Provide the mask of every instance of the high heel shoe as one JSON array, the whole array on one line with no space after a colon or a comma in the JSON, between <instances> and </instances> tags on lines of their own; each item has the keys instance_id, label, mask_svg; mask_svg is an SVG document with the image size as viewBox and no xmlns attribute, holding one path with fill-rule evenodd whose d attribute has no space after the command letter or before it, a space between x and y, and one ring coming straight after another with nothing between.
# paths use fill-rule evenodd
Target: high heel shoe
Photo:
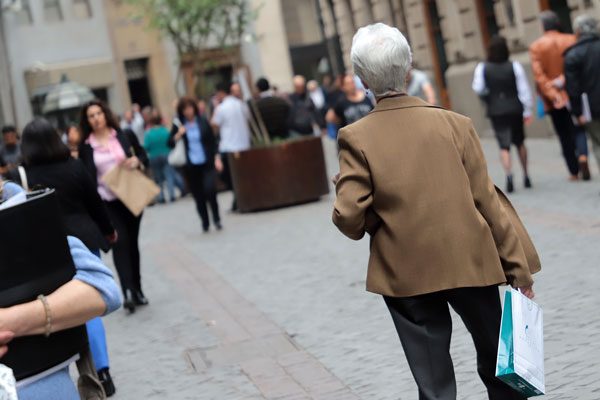
<instances>
[{"instance_id":1,"label":"high heel shoe","mask_svg":"<svg viewBox=\"0 0 600 400\"><path fill-rule=\"evenodd\" d=\"M98 371L98 377L104 389L106 396L109 397L115 394L116 390L116 389L108 368L105 368Z\"/></svg>"},{"instance_id":2,"label":"high heel shoe","mask_svg":"<svg viewBox=\"0 0 600 400\"><path fill-rule=\"evenodd\" d=\"M129 310L130 314L135 312L135 306L136 304L133 295L132 291L130 289L126 289L124 295L123 303L123 307L128 310Z\"/></svg>"},{"instance_id":3,"label":"high heel shoe","mask_svg":"<svg viewBox=\"0 0 600 400\"><path fill-rule=\"evenodd\" d=\"M136 305L148 305L149 303L147 299L141 290L136 290L133 295L133 299Z\"/></svg>"}]
</instances>

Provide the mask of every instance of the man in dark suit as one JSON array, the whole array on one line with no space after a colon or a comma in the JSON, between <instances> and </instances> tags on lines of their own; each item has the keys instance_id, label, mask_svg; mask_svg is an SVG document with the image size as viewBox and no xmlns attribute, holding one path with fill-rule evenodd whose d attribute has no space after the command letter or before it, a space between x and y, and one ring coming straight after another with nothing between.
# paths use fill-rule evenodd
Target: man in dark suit
<instances>
[{"instance_id":1,"label":"man in dark suit","mask_svg":"<svg viewBox=\"0 0 600 400\"><path fill-rule=\"evenodd\" d=\"M270 84L266 78L261 78L256 82L256 86L259 93L259 99L249 101L249 107L255 120L256 120L256 109L259 112L270 138L287 138L289 134L287 122L290 111L290 104L280 97L274 96L270 89ZM256 107L253 106L252 101Z\"/></svg>"}]
</instances>

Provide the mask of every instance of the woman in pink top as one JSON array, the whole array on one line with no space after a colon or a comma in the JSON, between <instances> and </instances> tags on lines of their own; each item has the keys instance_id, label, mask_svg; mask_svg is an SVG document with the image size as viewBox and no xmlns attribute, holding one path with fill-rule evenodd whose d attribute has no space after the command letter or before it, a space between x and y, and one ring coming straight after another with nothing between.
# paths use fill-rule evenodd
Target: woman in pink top
<instances>
[{"instance_id":1,"label":"woman in pink top","mask_svg":"<svg viewBox=\"0 0 600 400\"><path fill-rule=\"evenodd\" d=\"M99 100L92 100L82 107L80 119L80 126L82 134L82 141L79 148L79 157L87 168L95 182L101 197L106 203L112 222L118 232L118 240L113 246L113 257L115 266L118 272L124 296L123 306L131 312L135 311L136 305L146 305L148 302L141 289L140 258L138 240L141 217L134 216L129 210L101 180L104 175L113 168L120 164L124 164L128 168L135 169L148 164L148 159L144 149L140 145L134 133L129 130L121 131L111 111L105 103Z\"/></svg>"}]
</instances>

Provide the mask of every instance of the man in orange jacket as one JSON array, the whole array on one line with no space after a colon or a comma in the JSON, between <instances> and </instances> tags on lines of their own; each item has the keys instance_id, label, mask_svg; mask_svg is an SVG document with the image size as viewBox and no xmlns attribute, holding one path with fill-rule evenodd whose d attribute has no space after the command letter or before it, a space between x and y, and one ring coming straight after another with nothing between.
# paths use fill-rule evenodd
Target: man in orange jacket
<instances>
[{"instance_id":1,"label":"man in orange jacket","mask_svg":"<svg viewBox=\"0 0 600 400\"><path fill-rule=\"evenodd\" d=\"M562 54L576 42L576 37L571 34L560 33L560 22L558 16L553 11L545 11L540 14L540 18L544 31L544 35L533 43L529 48L534 78L543 102L545 111L551 116L555 130L560 139L563 154L569 170L571 180L577 180L580 172L584 180L590 180L590 175L587 160L587 141L584 127L575 125L567 108L568 104L568 95L564 87L565 80L563 72L564 59Z\"/></svg>"}]
</instances>

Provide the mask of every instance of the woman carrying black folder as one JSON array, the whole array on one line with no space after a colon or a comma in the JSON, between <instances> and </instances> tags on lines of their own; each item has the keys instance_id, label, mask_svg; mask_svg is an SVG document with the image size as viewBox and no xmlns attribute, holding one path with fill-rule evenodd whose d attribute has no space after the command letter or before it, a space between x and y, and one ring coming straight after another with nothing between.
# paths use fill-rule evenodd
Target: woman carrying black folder
<instances>
[{"instance_id":1,"label":"woman carrying black folder","mask_svg":"<svg viewBox=\"0 0 600 400\"><path fill-rule=\"evenodd\" d=\"M124 296L124 307L134 313L136 305L147 305L148 301L141 290L140 257L138 240L141 218L134 215L102 181L102 177L109 171L121 164L130 169L136 169L142 165L148 165L148 159L145 150L140 145L134 133L128 130L121 131L111 111L105 103L99 100L93 100L83 105L80 116L80 126L83 138L79 150L79 157L87 168L96 184L98 192L108 208L109 215L118 233L118 239L113 246L113 258L119 277Z\"/></svg>"},{"instance_id":2,"label":"woman carrying black folder","mask_svg":"<svg viewBox=\"0 0 600 400\"><path fill-rule=\"evenodd\" d=\"M74 278L46 296L40 296L36 300L8 307L0 308L0 362L18 338L35 335L45 335L51 337L61 331L78 326L96 317L110 313L117 309L121 303L119 291L111 272L98 258L91 253L79 239L68 237L68 245L75 269ZM60 365L17 382L19 400L74 400L80 398L69 375L68 364ZM0 202L23 191L17 185L10 183L3 185L0 181ZM0 244L0 254L6 255L9 251ZM13 353L17 360L22 358L20 353ZM22 247L31 247L33 243L27 243ZM0 222L4 212L0 210ZM53 261L49 257L48 262Z\"/></svg>"},{"instance_id":3,"label":"woman carrying black folder","mask_svg":"<svg viewBox=\"0 0 600 400\"><path fill-rule=\"evenodd\" d=\"M30 188L38 187L55 189L68 236L78 237L94 255L100 257L100 249L108 252L110 245L116 242L117 234L109 218L106 206L98 194L94 183L81 161L71 158L70 150L62 142L53 126L47 121L40 118L28 123L23 131L21 144L22 158L26 173L24 177ZM87 323L90 346L98 374L108 396L116 392L109 370L109 361L104 327L101 318L95 318Z\"/></svg>"}]
</instances>

